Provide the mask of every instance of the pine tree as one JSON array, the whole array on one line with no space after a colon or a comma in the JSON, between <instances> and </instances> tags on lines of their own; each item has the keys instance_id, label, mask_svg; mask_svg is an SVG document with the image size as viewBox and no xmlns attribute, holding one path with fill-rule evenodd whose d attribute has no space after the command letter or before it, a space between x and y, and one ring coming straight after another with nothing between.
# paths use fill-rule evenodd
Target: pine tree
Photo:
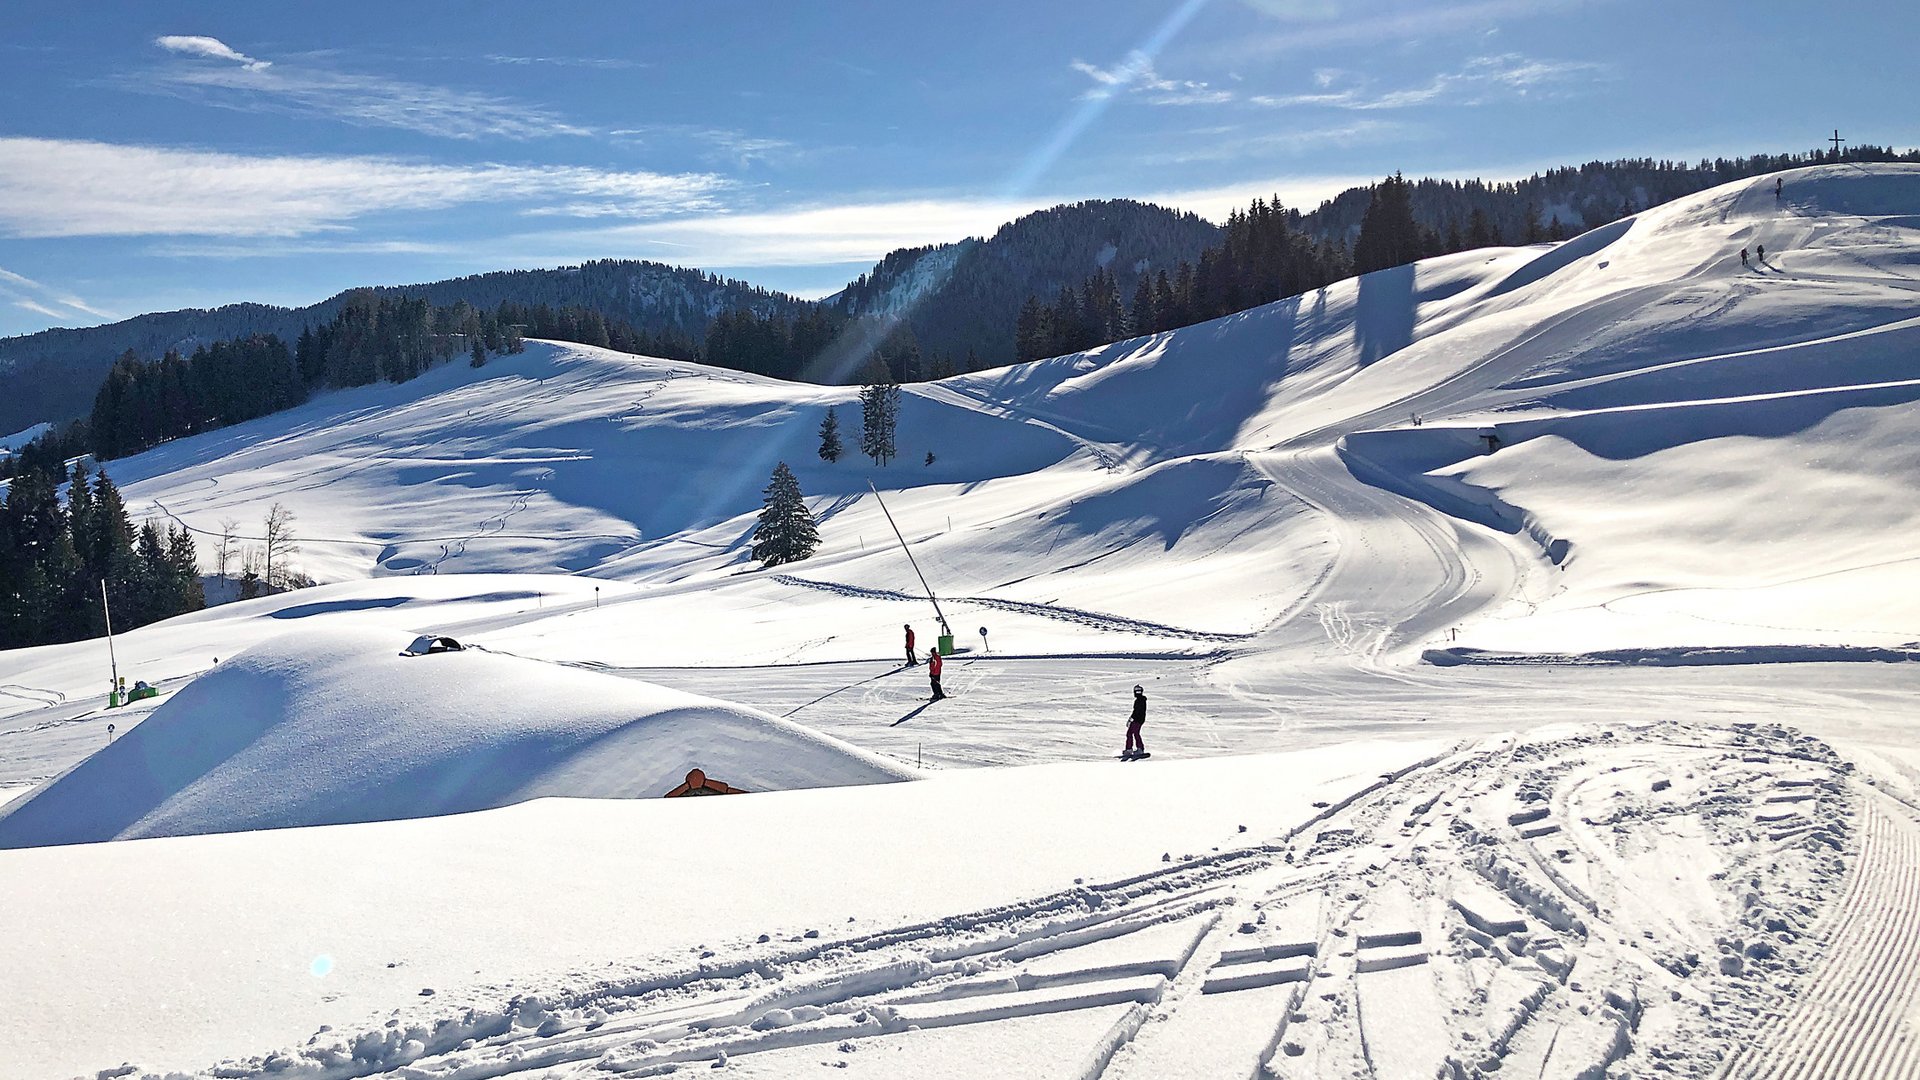
<instances>
[{"instance_id":1,"label":"pine tree","mask_svg":"<svg viewBox=\"0 0 1920 1080\"><path fill-rule=\"evenodd\" d=\"M470 353L470 366L476 368L483 367L487 359L486 349L481 339L477 336L473 341Z\"/></svg>"},{"instance_id":2,"label":"pine tree","mask_svg":"<svg viewBox=\"0 0 1920 1080\"><path fill-rule=\"evenodd\" d=\"M811 556L819 544L817 523L806 506L798 481L785 462L777 464L764 491L764 504L753 536L752 557L768 567L804 560Z\"/></svg>"},{"instance_id":3,"label":"pine tree","mask_svg":"<svg viewBox=\"0 0 1920 1080\"><path fill-rule=\"evenodd\" d=\"M1411 185L1397 173L1375 186L1354 247L1354 270L1358 275L1407 264L1420 257L1424 241L1421 228L1415 223L1411 201Z\"/></svg>"},{"instance_id":4,"label":"pine tree","mask_svg":"<svg viewBox=\"0 0 1920 1080\"><path fill-rule=\"evenodd\" d=\"M836 410L830 407L820 425L818 454L821 459L830 463L836 463L845 452L840 437Z\"/></svg>"},{"instance_id":5,"label":"pine tree","mask_svg":"<svg viewBox=\"0 0 1920 1080\"><path fill-rule=\"evenodd\" d=\"M884 377L863 387L860 394L863 424L861 452L873 459L876 465L884 466L896 454L895 437L900 396L900 387Z\"/></svg>"}]
</instances>

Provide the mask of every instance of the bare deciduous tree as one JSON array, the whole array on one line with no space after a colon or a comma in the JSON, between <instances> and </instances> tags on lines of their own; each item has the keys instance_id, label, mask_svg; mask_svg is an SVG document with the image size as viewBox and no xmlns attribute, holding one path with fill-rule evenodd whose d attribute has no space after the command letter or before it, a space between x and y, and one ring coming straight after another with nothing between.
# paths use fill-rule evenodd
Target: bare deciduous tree
<instances>
[{"instance_id":1,"label":"bare deciduous tree","mask_svg":"<svg viewBox=\"0 0 1920 1080\"><path fill-rule=\"evenodd\" d=\"M283 587L288 576L288 559L299 550L292 524L295 515L281 503L275 502L270 508L265 521L265 559L264 576L268 585L277 588Z\"/></svg>"},{"instance_id":2,"label":"bare deciduous tree","mask_svg":"<svg viewBox=\"0 0 1920 1080\"><path fill-rule=\"evenodd\" d=\"M218 569L218 577L223 581L228 580L230 564L237 551L235 543L236 533L239 523L236 519L228 518L219 521L220 537L216 553Z\"/></svg>"}]
</instances>

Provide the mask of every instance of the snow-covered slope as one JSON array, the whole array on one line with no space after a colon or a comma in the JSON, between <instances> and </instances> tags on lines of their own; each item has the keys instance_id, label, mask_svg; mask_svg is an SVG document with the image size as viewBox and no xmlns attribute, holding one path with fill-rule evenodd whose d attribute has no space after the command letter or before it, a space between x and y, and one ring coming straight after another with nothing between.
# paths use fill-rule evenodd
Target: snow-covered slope
<instances>
[{"instance_id":1,"label":"snow-covered slope","mask_svg":"<svg viewBox=\"0 0 1920 1080\"><path fill-rule=\"evenodd\" d=\"M475 650L404 656L410 637L397 631L338 627L284 635L233 658L192 682L125 735L0 813L0 848L446 815L496 807L542 797L635 798L664 796L697 768L737 789L761 791L883 782L911 777L913 771L786 721L708 699L589 672Z\"/></svg>"},{"instance_id":2,"label":"snow-covered slope","mask_svg":"<svg viewBox=\"0 0 1920 1080\"><path fill-rule=\"evenodd\" d=\"M895 619L864 607L915 587L864 484L880 483L938 591L960 598L961 630L988 616L1026 651L1058 647L1044 608L1081 610L1081 648L1138 650L1141 634L1191 642L1266 631L1325 650L1329 636L1287 625L1337 606L1363 652L1430 645L1444 629L1488 647L1580 652L1641 635L1664 645L1899 644L1920 615L1907 576L1919 552L1894 492L1913 488L1914 300L1920 293L1920 172L1911 166L1831 166L1788 173L1778 200L1770 177L1728 185L1548 247L1466 253L1374 274L1202 325L1065 357L908 388L893 465L818 461L813 434L827 407L858 421L851 390L799 386L571 346L542 345L478 371L448 366L410 384L332 394L291 413L167 446L114 466L135 504L207 530L228 515L250 522L277 499L299 514L303 566L324 580L422 571L581 570L662 590L699 583L719 609L788 605L806 615L742 635L720 622L687 626L679 599L624 608L588 646L604 662L641 662L612 644L629 640L657 663L855 657ZM821 556L787 574L739 577L763 477L777 460L794 465L824 524ZM1852 601L1801 604L1795 582L1814 577L1881 601L1851 618ZM1743 267L1736 251L1766 243L1767 256ZM1771 501L1762 527L1748 509Z\"/></svg>"},{"instance_id":3,"label":"snow-covered slope","mask_svg":"<svg viewBox=\"0 0 1920 1080\"><path fill-rule=\"evenodd\" d=\"M1912 749L1912 663L1764 664L1762 660L1909 659L1920 614L1913 302L1920 291L1920 169L1840 166L1727 185L1559 245L1433 259L1185 330L907 390L896 463L818 462L812 434L829 406L854 427L853 395L569 346L354 392L112 464L132 503L206 529L281 502L297 512L302 566L338 583L147 626L118 642L120 672L164 684L159 707L99 708L110 658L97 641L0 655L0 785L72 773L12 802L0 830L78 823L105 835L327 820L362 805L429 814L560 792L643 796L676 779L647 733L668 700L649 683L703 690L903 758L947 765L1080 761L731 800L539 800L468 815L0 852L0 923L51 931L0 937L0 968L27 990L0 1068L31 1074L134 1059L263 1076L651 1075L710 1064L753 1075L1093 1076L1775 1074L1784 1063L1820 1062L1825 1075L1920 1078L1920 920L1909 901L1920 860L1920 755ZM760 487L775 460L792 463L823 524L813 560L766 572L745 556ZM878 484L960 640L939 705L898 655L902 621L932 638L931 610L871 492ZM771 744L793 784L893 769L824 742ZM1136 682L1150 695L1150 763L1109 762ZM398 642L431 630L492 651L401 660ZM53 813L90 769L139 814L115 825L116 796ZM1315 746L1334 756L1168 761ZM456 800L406 771L457 782L497 763ZM188 867L151 896L116 889ZM146 917L184 931L156 948ZM732 709L747 731L788 728Z\"/></svg>"}]
</instances>

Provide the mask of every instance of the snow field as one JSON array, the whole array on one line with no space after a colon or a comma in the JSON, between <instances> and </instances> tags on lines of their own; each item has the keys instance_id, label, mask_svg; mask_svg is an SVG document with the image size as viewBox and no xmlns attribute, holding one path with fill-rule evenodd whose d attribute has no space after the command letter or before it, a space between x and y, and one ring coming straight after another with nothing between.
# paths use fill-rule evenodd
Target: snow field
<instances>
[{"instance_id":1,"label":"snow field","mask_svg":"<svg viewBox=\"0 0 1920 1080\"><path fill-rule=\"evenodd\" d=\"M686 986L716 986L748 996L880 956L932 941L936 953L904 952L897 961L947 962L950 951L1005 949L1037 962L1064 942L1083 946L1166 921L1133 905L1091 911L1080 884L1136 877L1139 869L1276 834L1392 771L1438 752L1438 743L1411 743L1203 761L1157 761L1126 772L1114 761L944 773L923 781L700 800L540 800L478 813L400 821L5 851L0 918L17 927L85 926L50 954L41 935L0 936L0 963L26 1012L0 1048L0 1076L67 1076L126 1060L153 1064L134 1073L207 1067L239 1046L290 1048L286 1057L329 1077L397 1068L409 1038L443 1053L490 1024L525 1048L519 1004L531 999L584 1023L596 1007L616 1016L668 1002L696 1003ZM363 1036L381 1051L350 1069L316 1064ZM607 1027L590 1059L619 1046L622 1026ZM1072 968L1112 967L1139 958L1094 956ZM790 1012L807 1003L787 996L767 1003ZM78 1044L66 1034L92 1021L90 1039ZM1144 887L1116 884L1116 898Z\"/></svg>"},{"instance_id":2,"label":"snow field","mask_svg":"<svg viewBox=\"0 0 1920 1080\"><path fill-rule=\"evenodd\" d=\"M1030 900L922 921L722 950L677 974L595 982L522 997L505 1010L414 1013L356 1062L356 1037L328 1032L288 1055L229 1062L221 1074L323 1077L403 1072L416 1078L533 1073L557 1078L722 1062L760 1076L802 1066L955 1068L951 1053L998 1045L974 1069L1029 1062L1049 1076L1388 1075L1507 1072L1554 1077L1593 1076L1630 1053L1684 1074L1719 1070L1725 1052L1766 1032L1776 983L1810 970L1822 953L1818 927L1849 918L1859 889L1844 887L1857 795L1830 749L1785 727L1716 728L1664 721L1604 731L1580 727L1461 748L1387 773L1252 846L1167 855L1159 869L1115 879L1087 879ZM1674 842L1689 856L1695 830L1714 833L1720 858L1697 864L1681 856L1629 865L1614 894L1567 888L1554 864L1627 858ZM1830 829L1773 842L1753 818L1777 791L1810 791ZM1537 801L1574 808L1584 829L1543 840L1522 840L1505 821L1516 804ZM1745 775L1733 788L1652 791L1635 769L1675 776L1723 765ZM1629 903L1629 894L1714 897L1700 906ZM1233 979L1278 962L1303 978ZM1005 1031L1002 1044L969 1035L971 1030Z\"/></svg>"},{"instance_id":3,"label":"snow field","mask_svg":"<svg viewBox=\"0 0 1920 1080\"><path fill-rule=\"evenodd\" d=\"M546 800L452 817L1 852L0 920L66 928L71 953L0 941L31 1010L0 1071L69 1072L117 1059L199 1068L244 1046L306 1045L224 1064L223 1076L649 1075L680 1067L1105 1077L1392 1075L1915 1075L1909 882L1920 767L1911 750L1912 666L1914 651L1914 298L1920 294L1920 169L1840 167L1728 185L1552 247L1469 253L1373 275L1193 328L906 391L902 459L883 471L811 456L819 415L852 394L547 343L485 369L443 368L406 387L370 387L114 464L130 498L205 529L282 500L299 514L303 567L343 583L127 634L122 661L175 695L154 710L99 712L104 649L90 642L0 656L0 782L45 779L100 748L114 719L128 748L167 740L190 695L218 690L231 657L287 628L328 641L346 621L471 638L539 687L543 737L572 738L584 677L608 703L663 692L603 677L637 677L760 707L872 751L966 766L1108 755L1130 685L1152 685L1154 762L953 774L916 784L663 804ZM236 752L232 773L138 826L297 824L351 793L295 738ZM890 665L902 621L932 637L931 615L864 482L874 476L967 648L985 622L994 646L951 662L952 702L924 711L923 672ZM463 802L388 778L382 796L429 815L546 793L640 794L638 753L539 768L517 758L490 797ZM819 556L769 574L743 559L760 485L775 459L794 465L824 524ZM1168 758L1371 738L1361 761ZM441 713L432 732L378 770L474 736L463 717ZM84 762L134 791L133 750L113 746ZM456 701L461 679L439 677L377 694ZM364 732L385 714L341 708L333 720ZM1732 251L1765 240L1768 260L1743 270ZM460 774L467 757L435 751L434 775ZM539 571L491 585L458 570ZM0 830L61 786L13 802ZM54 1040L85 1027L87 1060Z\"/></svg>"}]
</instances>

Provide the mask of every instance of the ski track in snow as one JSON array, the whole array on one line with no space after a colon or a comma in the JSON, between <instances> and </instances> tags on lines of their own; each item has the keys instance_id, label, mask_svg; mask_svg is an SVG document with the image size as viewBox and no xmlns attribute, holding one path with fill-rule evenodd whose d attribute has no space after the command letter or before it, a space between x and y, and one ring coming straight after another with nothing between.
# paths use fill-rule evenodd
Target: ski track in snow
<instances>
[{"instance_id":1,"label":"ski track in snow","mask_svg":"<svg viewBox=\"0 0 1920 1080\"><path fill-rule=\"evenodd\" d=\"M1727 1076L1757 1080L1814 1080L1821 1077L1869 1077L1898 1080L1920 1077L1920 1013L1916 1013L1916 996L1920 994L1920 828L1902 806L1889 807L1870 794L1861 813L1860 849L1848 888L1832 918L1836 925L1824 942L1827 959L1778 1022L1730 1066Z\"/></svg>"},{"instance_id":2,"label":"ski track in snow","mask_svg":"<svg viewBox=\"0 0 1920 1080\"><path fill-rule=\"evenodd\" d=\"M885 1075L911 1075L915 1049L935 1030L993 1024L1019 1040L1025 1017L1088 1015L1074 1080L1191 1076L1269 1077L1451 1075L1598 1076L1617 1060L1696 1077L1720 1070L1719 1048L1776 1029L1757 1060L1826 1061L1867 1072L1738 1072L1738 1076L1909 1075L1875 1069L1912 1066L1914 1043L1883 1038L1912 999L1916 830L1868 805L1858 866L1837 905L1857 798L1827 746L1779 726L1700 727L1664 722L1464 746L1378 779L1275 839L1240 849L1168 853L1160 869L977 911L841 939L806 935L711 953L690 968L645 969L585 986L531 987L491 1008L401 1017L357 1035L323 1032L302 1048L221 1065L221 1077L410 1078L654 1076L699 1063L777 1077L805 1063L866 1065L868 1049L900 1049ZM1731 918L1659 912L1631 898L1633 874L1689 872ZM1822 941L1802 931L1817 917L1860 939L1836 966L1817 970L1788 1023L1766 1016L1813 966ZM1727 862L1675 867L1691 829L1712 835ZM1576 879L1591 859L1619 861L1619 891L1596 894ZM1742 792L1690 781L1709 769L1743 773ZM1874 1021L1840 1028L1822 1022L1864 1007Z\"/></svg>"}]
</instances>

